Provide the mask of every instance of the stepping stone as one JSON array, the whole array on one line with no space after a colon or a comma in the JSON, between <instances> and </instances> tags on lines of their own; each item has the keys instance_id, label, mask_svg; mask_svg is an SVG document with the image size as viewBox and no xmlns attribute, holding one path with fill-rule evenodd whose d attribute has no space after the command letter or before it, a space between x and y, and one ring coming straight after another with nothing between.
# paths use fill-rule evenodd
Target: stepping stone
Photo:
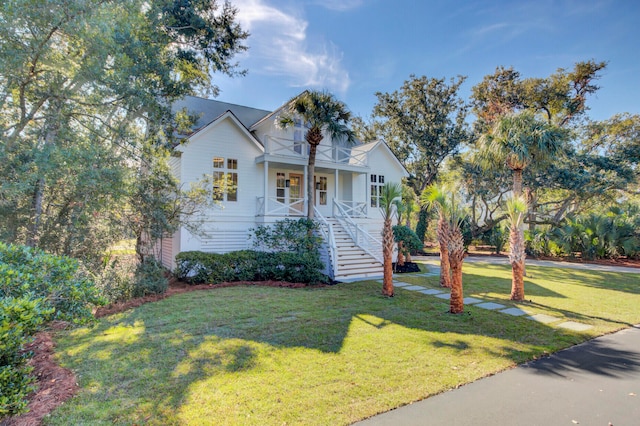
<instances>
[{"instance_id":1,"label":"stepping stone","mask_svg":"<svg viewBox=\"0 0 640 426\"><path fill-rule=\"evenodd\" d=\"M475 306L485 309L491 310L502 309L506 307L506 306L496 303L490 302L486 302L484 303L476 304Z\"/></svg>"},{"instance_id":2,"label":"stepping stone","mask_svg":"<svg viewBox=\"0 0 640 426\"><path fill-rule=\"evenodd\" d=\"M535 321L546 324L558 321L561 319L559 318L544 314L535 314L537 315L528 316L527 318L532 320Z\"/></svg>"},{"instance_id":3,"label":"stepping stone","mask_svg":"<svg viewBox=\"0 0 640 426\"><path fill-rule=\"evenodd\" d=\"M450 298L450 293L441 293L443 294L438 294L434 296L443 299L449 300Z\"/></svg>"},{"instance_id":4,"label":"stepping stone","mask_svg":"<svg viewBox=\"0 0 640 426\"><path fill-rule=\"evenodd\" d=\"M394 287L398 287L400 288L410 286L411 284L403 282L394 282Z\"/></svg>"},{"instance_id":5,"label":"stepping stone","mask_svg":"<svg viewBox=\"0 0 640 426\"><path fill-rule=\"evenodd\" d=\"M518 308L513 307L515 308L510 308L499 311L499 312L514 316L521 316L526 314L528 313L523 310Z\"/></svg>"},{"instance_id":6,"label":"stepping stone","mask_svg":"<svg viewBox=\"0 0 640 426\"><path fill-rule=\"evenodd\" d=\"M427 289L425 290L421 290L418 292L429 295L433 295L444 294L440 291L435 289Z\"/></svg>"},{"instance_id":7,"label":"stepping stone","mask_svg":"<svg viewBox=\"0 0 640 426\"><path fill-rule=\"evenodd\" d=\"M482 300L475 298L471 297L467 297L463 299L464 304L473 304L477 303L482 302Z\"/></svg>"},{"instance_id":8,"label":"stepping stone","mask_svg":"<svg viewBox=\"0 0 640 426\"><path fill-rule=\"evenodd\" d=\"M421 290L425 290L426 288L421 286L413 285L406 287L403 288L406 290L416 291Z\"/></svg>"},{"instance_id":9,"label":"stepping stone","mask_svg":"<svg viewBox=\"0 0 640 426\"><path fill-rule=\"evenodd\" d=\"M590 325L580 323L572 321L568 321L557 325L559 327L567 329L574 331L584 331L589 329L593 327Z\"/></svg>"}]
</instances>

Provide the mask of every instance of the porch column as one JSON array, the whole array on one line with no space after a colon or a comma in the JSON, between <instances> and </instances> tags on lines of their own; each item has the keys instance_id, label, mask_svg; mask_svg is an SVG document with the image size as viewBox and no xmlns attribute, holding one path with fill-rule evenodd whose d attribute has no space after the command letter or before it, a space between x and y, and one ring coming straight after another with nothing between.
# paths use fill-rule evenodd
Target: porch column
<instances>
[{"instance_id":1,"label":"porch column","mask_svg":"<svg viewBox=\"0 0 640 426\"><path fill-rule=\"evenodd\" d=\"M264 165L264 200L263 215L266 215L267 211L268 201L268 176L269 166L268 161L265 160Z\"/></svg>"},{"instance_id":2,"label":"porch column","mask_svg":"<svg viewBox=\"0 0 640 426\"><path fill-rule=\"evenodd\" d=\"M338 181L339 177L339 173L338 169L335 169L334 172L334 181L335 179L334 185L335 189L334 196L334 202L340 200L339 194L338 193L339 189L339 185ZM332 210L331 210L333 213L334 206L332 203ZM334 214L335 216L335 211Z\"/></svg>"},{"instance_id":3,"label":"porch column","mask_svg":"<svg viewBox=\"0 0 640 426\"><path fill-rule=\"evenodd\" d=\"M308 195L307 191L309 179L310 179L308 171L308 165L304 165L304 182L303 195L304 193L303 200L304 200L303 207L303 211L305 212L305 216L308 211L309 205Z\"/></svg>"}]
</instances>

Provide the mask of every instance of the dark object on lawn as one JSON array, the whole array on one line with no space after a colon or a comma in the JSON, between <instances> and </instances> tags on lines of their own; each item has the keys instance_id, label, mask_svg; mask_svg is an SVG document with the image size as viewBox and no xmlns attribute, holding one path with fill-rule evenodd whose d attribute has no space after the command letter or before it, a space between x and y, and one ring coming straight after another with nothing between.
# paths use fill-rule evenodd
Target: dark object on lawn
<instances>
[{"instance_id":1,"label":"dark object on lawn","mask_svg":"<svg viewBox=\"0 0 640 426\"><path fill-rule=\"evenodd\" d=\"M405 262L403 266L397 265L395 262L393 265L393 269L395 273L411 273L420 272L420 268L419 268L418 264L411 262Z\"/></svg>"}]
</instances>

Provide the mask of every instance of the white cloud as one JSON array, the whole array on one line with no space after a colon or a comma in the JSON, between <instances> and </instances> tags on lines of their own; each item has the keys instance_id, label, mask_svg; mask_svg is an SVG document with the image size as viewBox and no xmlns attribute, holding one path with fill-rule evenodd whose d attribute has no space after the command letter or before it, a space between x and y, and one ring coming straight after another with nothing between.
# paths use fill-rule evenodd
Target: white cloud
<instances>
[{"instance_id":1,"label":"white cloud","mask_svg":"<svg viewBox=\"0 0 640 426\"><path fill-rule=\"evenodd\" d=\"M242 27L251 33L248 43L250 49L248 54L251 64L247 65L250 72L288 77L290 86L324 88L344 94L350 85L349 75L342 65L342 52L332 43L321 42L316 45L310 46L307 35L308 22L302 18L269 5L263 0L235 0L234 5L239 9L238 20Z\"/></svg>"},{"instance_id":2,"label":"white cloud","mask_svg":"<svg viewBox=\"0 0 640 426\"><path fill-rule=\"evenodd\" d=\"M360 7L364 2L364 0L320 0L313 3L323 7L324 7L330 10L339 11L345 11L354 9Z\"/></svg>"}]
</instances>

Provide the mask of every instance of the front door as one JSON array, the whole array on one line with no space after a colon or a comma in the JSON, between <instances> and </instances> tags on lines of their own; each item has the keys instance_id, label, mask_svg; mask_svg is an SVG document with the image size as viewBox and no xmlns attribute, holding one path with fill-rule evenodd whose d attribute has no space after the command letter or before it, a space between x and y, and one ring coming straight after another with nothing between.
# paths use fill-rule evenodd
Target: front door
<instances>
[{"instance_id":1,"label":"front door","mask_svg":"<svg viewBox=\"0 0 640 426\"><path fill-rule=\"evenodd\" d=\"M304 198L303 179L303 175L290 173L289 176L290 185L289 186L289 196L290 214L295 215L304 215Z\"/></svg>"},{"instance_id":2,"label":"front door","mask_svg":"<svg viewBox=\"0 0 640 426\"><path fill-rule=\"evenodd\" d=\"M331 206L329 200L329 180L328 176L318 175L315 178L315 205L318 210L323 216L328 217L331 215Z\"/></svg>"}]
</instances>

